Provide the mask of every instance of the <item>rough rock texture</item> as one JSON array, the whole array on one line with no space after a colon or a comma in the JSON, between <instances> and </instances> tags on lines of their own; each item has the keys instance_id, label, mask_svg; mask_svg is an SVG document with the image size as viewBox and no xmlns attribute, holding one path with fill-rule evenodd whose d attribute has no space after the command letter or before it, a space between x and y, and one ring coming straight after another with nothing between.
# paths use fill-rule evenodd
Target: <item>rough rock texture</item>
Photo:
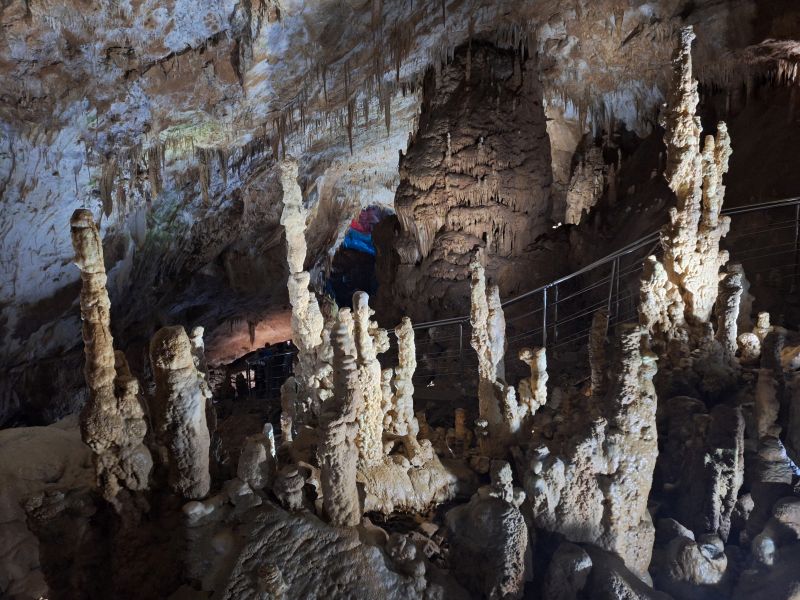
<instances>
[{"instance_id":1,"label":"rough rock texture","mask_svg":"<svg viewBox=\"0 0 800 600\"><path fill-rule=\"evenodd\" d=\"M744 435L745 423L740 409L718 404L711 410L701 444L695 447L695 453L690 459L683 487L686 491L679 502L679 513L685 517L682 521L688 524L697 535L716 534L724 541L728 539L731 526L731 518L743 480L744 470ZM694 498L693 504L688 498Z\"/></svg>"},{"instance_id":2,"label":"rough rock texture","mask_svg":"<svg viewBox=\"0 0 800 600\"><path fill-rule=\"evenodd\" d=\"M505 383L498 380L498 355L501 362L504 351L505 335L492 326L484 267L476 260L470 265L471 273L471 301L470 322L472 329L471 344L478 357L478 386L479 416L488 422L491 431L495 436L500 434L499 429L503 421L499 400L496 395L495 385Z\"/></svg>"},{"instance_id":3,"label":"rough rock texture","mask_svg":"<svg viewBox=\"0 0 800 600\"><path fill-rule=\"evenodd\" d=\"M80 296L83 337L86 359L84 372L90 397L81 414L81 431L84 442L93 450L98 483L106 500L114 503L120 488L136 491L146 489L152 465L152 457L143 442L147 429L138 380L132 376L124 353L114 351L110 327L110 303L106 287L107 280L100 237L91 213L85 210L76 210L70 222L76 264L81 272L82 287Z\"/></svg>"},{"instance_id":4,"label":"rough rock texture","mask_svg":"<svg viewBox=\"0 0 800 600\"><path fill-rule=\"evenodd\" d=\"M96 477L92 462L93 455L82 441L77 419L73 417L47 427L0 429L0 534L0 595L4 598L36 599L49 596L47 582L42 568L37 537L28 529L23 503L29 496L60 490L82 489L88 490L94 486Z\"/></svg>"},{"instance_id":5,"label":"rough rock texture","mask_svg":"<svg viewBox=\"0 0 800 600\"><path fill-rule=\"evenodd\" d=\"M203 378L194 365L190 340L182 326L164 327L155 334L150 345L150 355L155 385L152 413L156 435L160 444L166 448L169 470L169 485L174 492L188 499L202 498L208 493L210 486L209 460L210 436L206 419L207 390Z\"/></svg>"},{"instance_id":6,"label":"rough rock texture","mask_svg":"<svg viewBox=\"0 0 800 600\"><path fill-rule=\"evenodd\" d=\"M400 600L435 597L462 598L468 597L458 586L445 580L444 587L423 577L414 577L394 571L391 563L378 547L362 544L358 532L352 529L331 528L312 516L304 514L291 515L268 504L243 531L244 543L237 552L220 598L242 600L263 598L263 591L259 589L257 572L261 565L270 564L280 571L285 587L285 598L387 598Z\"/></svg>"},{"instance_id":7,"label":"rough rock texture","mask_svg":"<svg viewBox=\"0 0 800 600\"><path fill-rule=\"evenodd\" d=\"M530 366L530 377L522 379L518 385L518 392L521 405L525 407L525 412L532 416L547 402L547 384L548 378L546 348L522 348L519 353L519 359Z\"/></svg>"},{"instance_id":8,"label":"rough rock texture","mask_svg":"<svg viewBox=\"0 0 800 600\"><path fill-rule=\"evenodd\" d=\"M274 479L277 465L276 452L277 452L272 425L267 423L261 433L248 436L244 441L237 465L237 477L248 484L254 490L262 489L269 486Z\"/></svg>"},{"instance_id":9,"label":"rough rock texture","mask_svg":"<svg viewBox=\"0 0 800 600\"><path fill-rule=\"evenodd\" d=\"M492 461L491 485L481 488L472 498L468 504L457 507L447 513L446 521L451 549L450 560L457 576L474 595L492 599L516 599L522 597L525 578L525 555L529 544L527 527L518 507L526 497L521 490L514 490L510 466L503 461Z\"/></svg>"},{"instance_id":10,"label":"rough rock texture","mask_svg":"<svg viewBox=\"0 0 800 600\"><path fill-rule=\"evenodd\" d=\"M718 123L716 138L708 135L701 147L701 123L696 114L699 98L692 72L691 44L695 37L691 27L682 31L680 45L673 59L674 79L664 118L665 135L664 139L667 149L665 177L677 200L676 208L670 211L670 224L662 231L663 263L670 282L677 286L684 301L686 318L691 325L708 322L718 293L718 272L728 259L727 252L719 249L720 239L726 235L730 227L730 218L720 216L725 190L722 179L728 168L728 160L731 154L730 141L725 123Z\"/></svg>"},{"instance_id":11,"label":"rough rock texture","mask_svg":"<svg viewBox=\"0 0 800 600\"><path fill-rule=\"evenodd\" d=\"M358 382L361 394L360 409L357 413L358 423L358 433L356 438L359 454L359 465L365 468L379 463L383 458L383 420L381 378L381 366L377 356L377 345L374 339L370 318L373 313L369 306L369 296L364 292L356 292L353 298L353 316Z\"/></svg>"},{"instance_id":12,"label":"rough rock texture","mask_svg":"<svg viewBox=\"0 0 800 600\"><path fill-rule=\"evenodd\" d=\"M306 222L307 212L303 204L302 192L297 182L298 166L294 160L285 160L280 164L281 182L283 189L283 210L280 221L285 231L289 277L288 282L289 298L292 308L292 340L298 351L292 378L282 386L281 395L285 414L282 418L283 428L294 434L301 425L313 423L320 406L327 396L323 391L327 386L321 383L330 373L330 365L321 363L322 353L324 319L314 293L309 289L310 275L304 268L307 251L306 234Z\"/></svg>"},{"instance_id":13,"label":"rough rock texture","mask_svg":"<svg viewBox=\"0 0 800 600\"><path fill-rule=\"evenodd\" d=\"M721 280L719 284L717 328L716 336L723 348L727 360L734 360L738 347L738 321L740 310L740 304L744 289L743 284L744 274L740 264L728 264L727 273Z\"/></svg>"},{"instance_id":14,"label":"rough rock texture","mask_svg":"<svg viewBox=\"0 0 800 600\"><path fill-rule=\"evenodd\" d=\"M283 153L298 157L303 165L301 178L314 212L311 262L324 261L337 230L352 217L352 203L391 203L396 192L398 150L404 150L422 99L420 80L427 67L439 68L454 48L473 38L488 39L511 57L523 52L541 58L531 78L540 80L552 151L535 146L532 151L552 161L566 187L578 141L618 123L644 136L665 93L669 38L686 21L703 25L696 59L705 81L733 88L733 104L750 72L791 74L796 6L789 3L639 0L624 5L606 0L565 5L559 1L480 0L359 5L296 2L262 3L177 0L166 5L151 0L119 10L68 0L55 4L15 3L3 9L0 63L7 90L0 116L0 193L9 200L0 219L3 286L1 292L0 418L49 419L74 409L80 399L81 377L68 375L80 361L79 321L71 306L77 275L69 265L69 240L52 232L78 207L89 208L102 224L119 341L126 345L152 333L163 321L205 324L209 360L231 359L268 341L287 340L284 282L276 163ZM68 395L55 406L48 397L55 389L36 378L41 358L51 360ZM477 78L477 42L473 42L472 81ZM778 163L761 151L759 166ZM793 189L789 177L776 183Z\"/></svg>"},{"instance_id":15,"label":"rough rock texture","mask_svg":"<svg viewBox=\"0 0 800 600\"><path fill-rule=\"evenodd\" d=\"M423 107L418 129L400 163L400 181L394 203L402 230L392 245L399 259L393 283L381 300L380 305L402 306L413 319L431 314L431 309L466 308L456 295L467 286L453 285L468 280L470 254L485 248L488 272L504 294L526 282L524 276L510 264L547 227L551 176L550 156L540 84L535 74L535 61L475 40L455 52L451 61L439 71L427 73L423 89Z\"/></svg>"},{"instance_id":16,"label":"rough rock texture","mask_svg":"<svg viewBox=\"0 0 800 600\"><path fill-rule=\"evenodd\" d=\"M338 318L332 339L334 351L334 396L324 406L320 420L321 438L318 452L321 475L324 510L334 525L357 525L361 518L361 510L356 482L356 475L358 460L358 448L356 441L358 430L357 416L364 408L363 390L359 384L355 342L353 335L353 320L348 308L339 311Z\"/></svg>"},{"instance_id":17,"label":"rough rock texture","mask_svg":"<svg viewBox=\"0 0 800 600\"><path fill-rule=\"evenodd\" d=\"M606 346L609 321L609 314L607 308L602 308L594 313L590 330L588 350L591 374L590 376L591 394L596 397L603 396L607 390L607 369Z\"/></svg>"},{"instance_id":18,"label":"rough rock texture","mask_svg":"<svg viewBox=\"0 0 800 600\"><path fill-rule=\"evenodd\" d=\"M419 432L419 425L414 414L413 396L414 392L413 376L417 366L414 330L411 321L408 317L404 317L394 331L397 339L398 359L398 364L393 370L392 387L394 391L388 416L384 422L386 431L394 435L403 436L409 435L415 438Z\"/></svg>"},{"instance_id":19,"label":"rough rock texture","mask_svg":"<svg viewBox=\"0 0 800 600\"><path fill-rule=\"evenodd\" d=\"M607 168L604 162L601 148L592 146L584 156L574 170L567 189L566 198L567 209L564 218L564 224L579 224L585 213L589 213L601 197L605 186L605 179Z\"/></svg>"},{"instance_id":20,"label":"rough rock texture","mask_svg":"<svg viewBox=\"0 0 800 600\"><path fill-rule=\"evenodd\" d=\"M647 348L647 336L641 329L628 327L621 336L621 346L615 371L616 380L600 407L599 414L587 415L590 420L566 424L562 446L549 448L545 444L532 449L523 468L525 489L532 504L535 525L547 530L562 533L569 541L593 543L619 555L633 572L644 578L650 561L654 532L647 505L658 450L656 438L656 399L652 379L655 374L655 357Z\"/></svg>"}]
</instances>

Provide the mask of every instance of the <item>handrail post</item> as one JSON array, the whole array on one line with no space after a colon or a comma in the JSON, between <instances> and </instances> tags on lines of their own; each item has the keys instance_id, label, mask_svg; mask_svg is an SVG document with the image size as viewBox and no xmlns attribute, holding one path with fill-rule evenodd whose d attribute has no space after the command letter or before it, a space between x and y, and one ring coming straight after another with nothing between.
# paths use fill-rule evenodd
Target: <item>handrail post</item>
<instances>
[{"instance_id":1,"label":"handrail post","mask_svg":"<svg viewBox=\"0 0 800 600\"><path fill-rule=\"evenodd\" d=\"M616 307L615 311L617 323L619 321L620 305L620 271L621 273L620 258L622 257L617 257L616 262L616 282L615 287Z\"/></svg>"},{"instance_id":2,"label":"handrail post","mask_svg":"<svg viewBox=\"0 0 800 600\"><path fill-rule=\"evenodd\" d=\"M463 323L459 322L459 353L458 357L459 367L459 372L463 373Z\"/></svg>"},{"instance_id":3,"label":"handrail post","mask_svg":"<svg viewBox=\"0 0 800 600\"><path fill-rule=\"evenodd\" d=\"M558 283L552 287L554 287L554 293L553 310L554 314L553 319L553 338L554 344L557 344L558 338L558 332L557 328L558 320Z\"/></svg>"},{"instance_id":4,"label":"handrail post","mask_svg":"<svg viewBox=\"0 0 800 600\"><path fill-rule=\"evenodd\" d=\"M794 261L793 284L794 288L796 288L798 283L798 267L800 256L800 203L795 206L795 225L794 248L795 248L794 255Z\"/></svg>"},{"instance_id":5,"label":"handrail post","mask_svg":"<svg viewBox=\"0 0 800 600\"><path fill-rule=\"evenodd\" d=\"M617 270L618 257L612 261L612 268L609 280L609 288L608 295L607 308L610 315L615 282L615 277Z\"/></svg>"},{"instance_id":6,"label":"handrail post","mask_svg":"<svg viewBox=\"0 0 800 600\"><path fill-rule=\"evenodd\" d=\"M547 294L548 286L543 287L543 304L542 308L543 312L542 321L542 347L546 349L547 341Z\"/></svg>"}]
</instances>

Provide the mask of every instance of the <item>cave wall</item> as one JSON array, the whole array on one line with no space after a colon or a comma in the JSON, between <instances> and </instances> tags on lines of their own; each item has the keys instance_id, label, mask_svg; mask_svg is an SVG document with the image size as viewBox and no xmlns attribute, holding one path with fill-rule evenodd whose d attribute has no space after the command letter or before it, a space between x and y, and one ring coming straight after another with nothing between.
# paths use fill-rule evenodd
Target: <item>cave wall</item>
<instances>
[{"instance_id":1,"label":"cave wall","mask_svg":"<svg viewBox=\"0 0 800 600\"><path fill-rule=\"evenodd\" d=\"M426 77L419 126L399 164L400 180L395 199L395 210L401 227L390 248L382 248L379 257L382 296L418 319L465 310L464 287L469 276L468 265L476 252L484 252L488 276L500 286L503 296L531 281L512 264L549 225L551 172L550 149L542 97L535 61L521 53L474 41L457 49L452 60L440 70L431 70ZM385 262L393 251L400 258L395 270Z\"/></svg>"}]
</instances>

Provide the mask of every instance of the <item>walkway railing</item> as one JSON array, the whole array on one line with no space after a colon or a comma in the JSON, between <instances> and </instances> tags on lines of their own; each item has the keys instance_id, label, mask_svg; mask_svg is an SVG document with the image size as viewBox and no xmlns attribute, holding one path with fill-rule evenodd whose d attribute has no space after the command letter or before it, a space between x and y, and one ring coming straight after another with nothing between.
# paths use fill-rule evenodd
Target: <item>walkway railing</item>
<instances>
[{"instance_id":1,"label":"walkway railing","mask_svg":"<svg viewBox=\"0 0 800 600\"><path fill-rule=\"evenodd\" d=\"M609 328L637 319L640 277L644 260L648 255L661 255L660 231L655 231L574 272L502 302L506 318L508 349L506 353L506 368L514 368L516 354L523 346L545 346L551 351L550 355L581 351L589 334L593 314L603 306L609 311ZM722 213L731 217L731 231L722 241L722 246L730 251L730 263L742 263L751 285L767 283L772 287L786 292L798 287L800 262L800 196L739 207L724 209ZM415 381L418 385L428 383L436 378L454 375L470 377L478 362L470 346L471 329L469 315L415 324L418 364Z\"/></svg>"},{"instance_id":2,"label":"walkway railing","mask_svg":"<svg viewBox=\"0 0 800 600\"><path fill-rule=\"evenodd\" d=\"M655 231L574 272L502 302L506 320L507 349L505 362L507 371L523 373L524 365L514 359L521 348L527 346L543 346L548 348L548 361L579 355L585 348L594 312L605 307L609 314L609 328L638 319L639 284L644 258L661 253L660 231ZM763 286L784 292L792 292L800 288L800 196L727 209L721 212L731 217L731 231L722 241L722 246L730 251L730 263L741 263L752 286ZM438 378L455 377L469 385L477 378L477 358L470 345L471 330L469 315L414 324L418 366L413 380L418 387L428 385ZM248 359L242 370L246 372L245 389L261 397L278 397L280 386L290 373L293 351L264 358ZM391 336L392 348L380 358L386 367L396 363L396 340Z\"/></svg>"}]
</instances>

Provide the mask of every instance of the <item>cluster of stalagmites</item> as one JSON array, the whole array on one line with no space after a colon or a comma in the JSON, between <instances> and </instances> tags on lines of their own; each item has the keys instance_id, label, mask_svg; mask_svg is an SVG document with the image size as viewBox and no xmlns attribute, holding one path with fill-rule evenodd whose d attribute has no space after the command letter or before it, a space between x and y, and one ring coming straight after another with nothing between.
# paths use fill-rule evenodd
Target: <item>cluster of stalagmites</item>
<instances>
[{"instance_id":1,"label":"cluster of stalagmites","mask_svg":"<svg viewBox=\"0 0 800 600\"><path fill-rule=\"evenodd\" d=\"M620 325L610 333L609 312L596 312L588 335L588 389L559 389L558 402L549 402L546 349L524 347L516 355L531 371L513 386L506 377L506 325L498 286L487 284L484 252L470 253L471 342L478 359L477 420L469 424L465 408L456 409L453 429L433 427L414 409L415 337L411 321L405 317L391 334L375 323L367 294L356 292L351 308L321 310L304 267L306 215L294 160L281 163L293 341L298 350L292 376L281 389L280 436L270 423L243 440L232 479L212 478L211 442L215 427L200 328L163 327L149 344L155 393L146 399L121 352L114 353L100 235L88 210L74 213L71 232L82 279L81 308L90 399L81 417L82 436L93 451L99 488L115 509L147 510L147 500L165 492L182 500L183 569L193 588L224 598L361 597L414 598L522 598L535 572L543 575L534 585L545 599L592 598L784 598L800 590L800 470L800 349L791 333L771 325L766 312L740 332L749 317L748 283L741 265L730 264L718 245L729 224L720 214L730 146L723 125L701 150L696 85L691 75L691 31L685 31L675 60L676 80L666 119L667 178L678 202L662 235L663 261L651 256L644 264L639 323ZM412 531L390 533L372 523L401 511L420 515L453 500L462 502L445 513L442 526L423 518ZM33 521L46 521L51 511L48 498L30 504ZM380 361L391 350L397 351L391 367Z\"/></svg>"},{"instance_id":2,"label":"cluster of stalagmites","mask_svg":"<svg viewBox=\"0 0 800 600\"><path fill-rule=\"evenodd\" d=\"M107 291L101 239L91 213L82 209L72 214L71 225L75 262L81 271L82 287L80 300L86 360L85 374L91 397L81 415L82 438L93 451L99 484L106 499L115 504L120 491L138 492L148 490L153 462L151 451L144 442L148 430L144 400L137 380L131 373L123 352L114 352L110 326L110 303ZM155 383L155 393L146 413L154 427L151 446L168 469L169 485L174 492L186 498L204 497L208 492L210 484L209 465L210 436L206 416L211 394L203 372L202 331L196 332L200 339L191 340L181 326L161 328L151 342L150 355Z\"/></svg>"}]
</instances>

